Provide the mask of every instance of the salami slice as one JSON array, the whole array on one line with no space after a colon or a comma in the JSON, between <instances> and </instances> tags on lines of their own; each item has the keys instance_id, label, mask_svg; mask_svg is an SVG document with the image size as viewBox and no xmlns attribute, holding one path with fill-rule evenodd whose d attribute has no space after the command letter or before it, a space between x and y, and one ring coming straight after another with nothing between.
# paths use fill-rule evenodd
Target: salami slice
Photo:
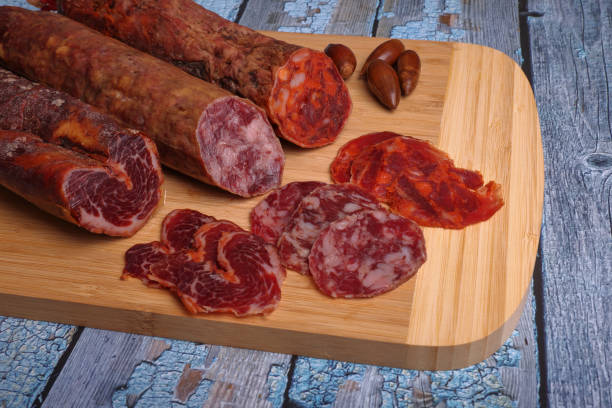
<instances>
[{"instance_id":1,"label":"salami slice","mask_svg":"<svg viewBox=\"0 0 612 408\"><path fill-rule=\"evenodd\" d=\"M56 3L59 11L67 16L178 66L191 74L219 85L238 95L248 98L265 110L278 130L280 136L302 147L318 147L333 142L343 127L351 108L350 96L342 78L331 60L323 53L277 40L225 19L203 8L191 0L143 0L136 2L129 0L99 1L95 0L63 0ZM48 8L55 8L55 1L38 1Z\"/></svg>"},{"instance_id":2,"label":"salami slice","mask_svg":"<svg viewBox=\"0 0 612 408\"><path fill-rule=\"evenodd\" d=\"M156 143L163 163L185 174L238 195L248 197L261 194L279 186L285 157L279 142L263 111L247 100L237 97L218 87L200 80L169 64L99 33L63 16L47 12L36 12L7 6L0 8L0 63L34 80L64 91L117 117L131 126L145 131Z\"/></svg>"},{"instance_id":3,"label":"salami slice","mask_svg":"<svg viewBox=\"0 0 612 408\"><path fill-rule=\"evenodd\" d=\"M279 238L278 245L279 255L284 266L305 275L309 274L308 259L311 247L320 234L330 223L349 215L365 209L380 209L381 207L374 198L360 188L350 184L333 184L319 187L303 198L284 231Z\"/></svg>"},{"instance_id":4,"label":"salami slice","mask_svg":"<svg viewBox=\"0 0 612 408\"><path fill-rule=\"evenodd\" d=\"M351 167L353 160L365 150L373 145L390 138L400 136L399 134L391 132L375 132L355 138L343 145L339 150L330 167L331 175L332 180L336 183L345 183L350 181L351 175Z\"/></svg>"},{"instance_id":5,"label":"salami slice","mask_svg":"<svg viewBox=\"0 0 612 408\"><path fill-rule=\"evenodd\" d=\"M313 245L309 257L310 270L313 280L321 292L332 297L355 298L372 297L390 291L405 282L413 276L426 260L426 251L423 233L417 224L407 219L383 210L364 210L331 223L320 235Z\"/></svg>"},{"instance_id":6,"label":"salami slice","mask_svg":"<svg viewBox=\"0 0 612 408\"><path fill-rule=\"evenodd\" d=\"M169 247L167 242L155 242L135 245L126 252L126 263L122 278L134 277L139 279L149 286L166 288L176 293L188 311L192 313L226 312L241 316L269 313L276 308L280 300L282 283L285 277L285 272L281 265L275 248L256 236L241 229L230 221L211 221L202 225L193 236L193 243L191 247L178 250ZM179 210L170 214L171 218L175 220L193 219L198 223L207 216L194 217L195 213L188 210Z\"/></svg>"},{"instance_id":7,"label":"salami slice","mask_svg":"<svg viewBox=\"0 0 612 408\"><path fill-rule=\"evenodd\" d=\"M251 230L253 233L261 237L267 242L276 245L281 234L290 222L291 217L303 198L315 189L327 183L312 181L304 182L292 182L272 192L253 209L250 214Z\"/></svg>"},{"instance_id":8,"label":"salami slice","mask_svg":"<svg viewBox=\"0 0 612 408\"><path fill-rule=\"evenodd\" d=\"M147 222L160 200L163 178L156 148L152 141L141 132L121 127L115 119L69 95L35 83L0 68L0 129L13 129L2 133L0 152L0 180L3 185L48 212L93 232L116 236L131 236Z\"/></svg>"}]
</instances>

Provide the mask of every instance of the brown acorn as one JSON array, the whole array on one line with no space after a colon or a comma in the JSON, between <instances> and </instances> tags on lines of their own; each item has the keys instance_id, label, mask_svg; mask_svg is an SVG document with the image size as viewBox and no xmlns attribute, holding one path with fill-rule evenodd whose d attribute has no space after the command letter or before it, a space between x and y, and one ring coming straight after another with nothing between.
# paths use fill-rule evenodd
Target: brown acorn
<instances>
[{"instance_id":1,"label":"brown acorn","mask_svg":"<svg viewBox=\"0 0 612 408\"><path fill-rule=\"evenodd\" d=\"M412 93L416 86L420 75L421 65L420 59L417 53L412 50L406 50L400 54L397 60L396 66L402 94L406 96Z\"/></svg>"},{"instance_id":2,"label":"brown acorn","mask_svg":"<svg viewBox=\"0 0 612 408\"><path fill-rule=\"evenodd\" d=\"M399 103L400 95L400 88L398 76L392 66L382 60L374 60L369 63L366 76L369 89L384 106L391 110L395 109Z\"/></svg>"},{"instance_id":3,"label":"brown acorn","mask_svg":"<svg viewBox=\"0 0 612 408\"><path fill-rule=\"evenodd\" d=\"M388 65L393 65L402 51L405 49L404 44L400 40L396 39L392 39L382 43L372 51L372 52L368 57L361 70L360 76L364 75L370 62L377 59L385 61Z\"/></svg>"},{"instance_id":4,"label":"brown acorn","mask_svg":"<svg viewBox=\"0 0 612 408\"><path fill-rule=\"evenodd\" d=\"M344 80L348 79L352 74L356 67L356 58L354 54L350 48L342 44L329 44L325 49L325 54L329 56L332 60L336 66L340 74Z\"/></svg>"}]
</instances>

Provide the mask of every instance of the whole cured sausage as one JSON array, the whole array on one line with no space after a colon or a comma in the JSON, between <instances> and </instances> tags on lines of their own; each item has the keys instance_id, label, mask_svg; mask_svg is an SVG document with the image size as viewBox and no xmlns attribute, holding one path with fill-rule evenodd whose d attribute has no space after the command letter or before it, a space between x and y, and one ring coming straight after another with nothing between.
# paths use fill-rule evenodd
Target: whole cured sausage
<instances>
[{"instance_id":1,"label":"whole cured sausage","mask_svg":"<svg viewBox=\"0 0 612 408\"><path fill-rule=\"evenodd\" d=\"M343 127L351 108L351 100L343 80L333 63L324 53L277 40L225 19L203 8L191 0L142 0L137 2L130 0L101 1L97 0L61 0L56 2L59 12L140 49L176 65L188 72L205 80L210 81L251 100L266 111L272 123L276 125L281 137L303 147L317 147L333 142ZM48 8L55 8L54 1L38 1Z\"/></svg>"},{"instance_id":2,"label":"whole cured sausage","mask_svg":"<svg viewBox=\"0 0 612 408\"><path fill-rule=\"evenodd\" d=\"M282 283L285 277L285 271L280 264L276 250L272 245L267 244L260 238L243 230L229 221L211 221L203 223L194 233L187 228L180 227L168 235L176 238L181 230L186 236L175 241L174 248L162 233L162 241L135 245L125 253L125 267L122 278L134 277L139 279L149 286L166 288L175 292L190 313L229 312L239 316L269 313L276 308L280 300ZM172 229L176 226L188 224L187 220L192 220L197 224L212 218L204 215L198 216L193 210L176 210L168 215L173 221L164 222L164 228ZM184 246L176 245L181 241Z\"/></svg>"},{"instance_id":3,"label":"whole cured sausage","mask_svg":"<svg viewBox=\"0 0 612 408\"><path fill-rule=\"evenodd\" d=\"M314 243L309 256L310 271L314 282L322 293L332 297L354 298L371 297L390 291L405 282L412 277L426 260L426 251L423 233L417 224L407 219L383 210L365 210L347 216L331 223L320 235Z\"/></svg>"},{"instance_id":4,"label":"whole cured sausage","mask_svg":"<svg viewBox=\"0 0 612 408\"><path fill-rule=\"evenodd\" d=\"M317 188L304 197L293 214L289 223L278 240L278 247L279 255L284 266L305 275L309 275L308 257L313 244L321 233L329 224L350 214L367 209L377 209L381 208L375 199L359 187L349 184L331 184Z\"/></svg>"},{"instance_id":5,"label":"whole cured sausage","mask_svg":"<svg viewBox=\"0 0 612 408\"><path fill-rule=\"evenodd\" d=\"M163 163L183 173L241 196L252 196L261 194L279 185L284 162L282 149L263 111L248 101L232 95L223 89L198 79L173 66L101 34L63 16L47 12L34 12L13 7L0 7L0 63L14 71L77 97L115 116L132 126L145 131L156 143Z\"/></svg>"},{"instance_id":6,"label":"whole cured sausage","mask_svg":"<svg viewBox=\"0 0 612 408\"><path fill-rule=\"evenodd\" d=\"M141 132L121 127L116 120L75 98L17 76L0 68L0 129L12 129L0 132L0 183L44 210L93 232L116 236L131 236L143 226L159 203L163 178L156 148L152 141Z\"/></svg>"},{"instance_id":7,"label":"whole cured sausage","mask_svg":"<svg viewBox=\"0 0 612 408\"><path fill-rule=\"evenodd\" d=\"M276 245L280 236L289 223L294 212L304 197L317 188L326 184L326 183L314 181L307 181L303 182L292 182L272 192L253 209L250 214L251 227L251 231L262 238L267 242Z\"/></svg>"}]
</instances>

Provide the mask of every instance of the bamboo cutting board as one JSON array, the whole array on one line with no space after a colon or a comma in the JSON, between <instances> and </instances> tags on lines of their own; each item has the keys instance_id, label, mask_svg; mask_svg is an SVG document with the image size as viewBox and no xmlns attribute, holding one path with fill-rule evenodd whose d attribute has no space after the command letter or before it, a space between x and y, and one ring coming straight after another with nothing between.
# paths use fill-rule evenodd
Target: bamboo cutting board
<instances>
[{"instance_id":1,"label":"bamboo cutting board","mask_svg":"<svg viewBox=\"0 0 612 408\"><path fill-rule=\"evenodd\" d=\"M334 144L309 151L285 144L286 164L283 183L300 180L330 181L328 168L339 147L349 140L366 133L387 130L428 140L453 157L457 166L481 171L486 181L493 179L502 185L505 206L489 220L459 231L425 228L428 260L413 279L394 291L372 299L331 299L319 293L309 278L289 271L279 309L265 317L237 318L230 315L188 315L176 297L166 290L150 289L137 280L120 281L124 252L136 243L158 240L163 217L174 208L192 208L221 219L229 219L248 229L248 212L262 198L242 199L194 181L172 171L166 171L164 204L141 231L128 240L92 235L42 212L6 190L0 188L0 314L240 347L405 368L433 370L459 368L482 360L500 347L516 326L529 287L538 244L543 200L543 155L536 107L530 85L520 69L510 58L495 50L475 45L404 40L406 47L418 51L422 61L422 74L416 90L393 113L380 106L368 92L366 84L354 74L347 82L353 101L353 111L344 130ZM286 33L267 33L280 39L322 50L330 42L347 44L356 54L359 68L372 49L385 39Z\"/></svg>"}]
</instances>

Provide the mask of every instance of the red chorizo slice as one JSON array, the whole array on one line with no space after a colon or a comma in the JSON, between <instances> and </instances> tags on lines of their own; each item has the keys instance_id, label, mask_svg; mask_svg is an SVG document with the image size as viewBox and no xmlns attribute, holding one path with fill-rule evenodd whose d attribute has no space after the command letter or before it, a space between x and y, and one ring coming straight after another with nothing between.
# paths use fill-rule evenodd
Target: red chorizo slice
<instances>
[{"instance_id":1,"label":"red chorizo slice","mask_svg":"<svg viewBox=\"0 0 612 408\"><path fill-rule=\"evenodd\" d=\"M143 0L136 2L129 0L101 1L86 0L64 0L58 2L57 8L67 16L178 66L193 75L214 83L238 95L248 98L266 111L270 119L277 128L280 136L302 147L318 147L333 142L345 124L351 109L351 100L343 80L330 58L323 53L274 39L227 20L203 8L191 0L177 0L171 1ZM56 6L50 1L39 1L50 9Z\"/></svg>"},{"instance_id":2,"label":"red chorizo slice","mask_svg":"<svg viewBox=\"0 0 612 408\"><path fill-rule=\"evenodd\" d=\"M422 226L458 229L489 219L503 204L500 185L491 181L484 187L482 175L478 172L455 167L448 155L427 142L404 136L386 139L372 146L355 159L351 167L351 181L375 195L379 200L388 204L391 210L413 220Z\"/></svg>"},{"instance_id":3,"label":"red chorizo slice","mask_svg":"<svg viewBox=\"0 0 612 408\"><path fill-rule=\"evenodd\" d=\"M326 184L326 183L314 181L308 181L304 182L293 182L273 191L252 210L250 214L251 231L262 238L267 242L276 245L281 234L289 223L294 212L303 198L315 189Z\"/></svg>"},{"instance_id":4,"label":"red chorizo slice","mask_svg":"<svg viewBox=\"0 0 612 408\"><path fill-rule=\"evenodd\" d=\"M145 131L156 143L163 163L183 173L238 195L248 197L261 194L279 186L284 164L284 156L279 142L263 111L247 100L237 97L214 85L200 80L169 64L99 33L63 16L47 12L34 12L13 7L0 7L0 62L12 70L45 84L64 91L117 117L131 126Z\"/></svg>"},{"instance_id":5,"label":"red chorizo slice","mask_svg":"<svg viewBox=\"0 0 612 408\"><path fill-rule=\"evenodd\" d=\"M405 282L413 276L426 260L426 253L424 237L420 228L414 222L383 210L364 210L333 222L321 233L313 245L308 259L310 270L313 280L321 292L332 297L355 298L372 297L390 291Z\"/></svg>"},{"instance_id":6,"label":"red chorizo slice","mask_svg":"<svg viewBox=\"0 0 612 408\"><path fill-rule=\"evenodd\" d=\"M308 263L308 255L313 244L320 234L329 224L350 214L367 209L380 209L381 207L373 197L357 186L349 184L332 184L317 188L303 198L293 215L290 222L281 235L278 242L279 255L284 266L305 275L309 274Z\"/></svg>"},{"instance_id":7,"label":"red chorizo slice","mask_svg":"<svg viewBox=\"0 0 612 408\"><path fill-rule=\"evenodd\" d=\"M384 140L402 135L392 132L376 132L374 133L366 134L351 140L342 146L339 150L330 167L331 175L332 180L336 183L342 183L349 182L351 177L351 167L354 159L370 147Z\"/></svg>"},{"instance_id":8,"label":"red chorizo slice","mask_svg":"<svg viewBox=\"0 0 612 408\"><path fill-rule=\"evenodd\" d=\"M46 87L0 69L0 128L16 130L3 133L0 151L2 170L0 176L3 185L45 210L92 232L116 236L131 236L146 223L159 203L163 178L156 147L150 139L140 132L122 127L115 119L69 95Z\"/></svg>"},{"instance_id":9,"label":"red chorizo slice","mask_svg":"<svg viewBox=\"0 0 612 408\"><path fill-rule=\"evenodd\" d=\"M193 236L194 242L192 247L175 251L161 242L135 245L126 252L124 270L122 278L133 277L140 279L147 285L166 288L176 293L188 311L192 313L226 312L241 316L270 313L277 307L280 300L282 283L285 277L285 271L281 265L275 248L256 236L241 229L230 221L212 221L201 226ZM188 214L181 210L184 215L193 216Z\"/></svg>"}]
</instances>

